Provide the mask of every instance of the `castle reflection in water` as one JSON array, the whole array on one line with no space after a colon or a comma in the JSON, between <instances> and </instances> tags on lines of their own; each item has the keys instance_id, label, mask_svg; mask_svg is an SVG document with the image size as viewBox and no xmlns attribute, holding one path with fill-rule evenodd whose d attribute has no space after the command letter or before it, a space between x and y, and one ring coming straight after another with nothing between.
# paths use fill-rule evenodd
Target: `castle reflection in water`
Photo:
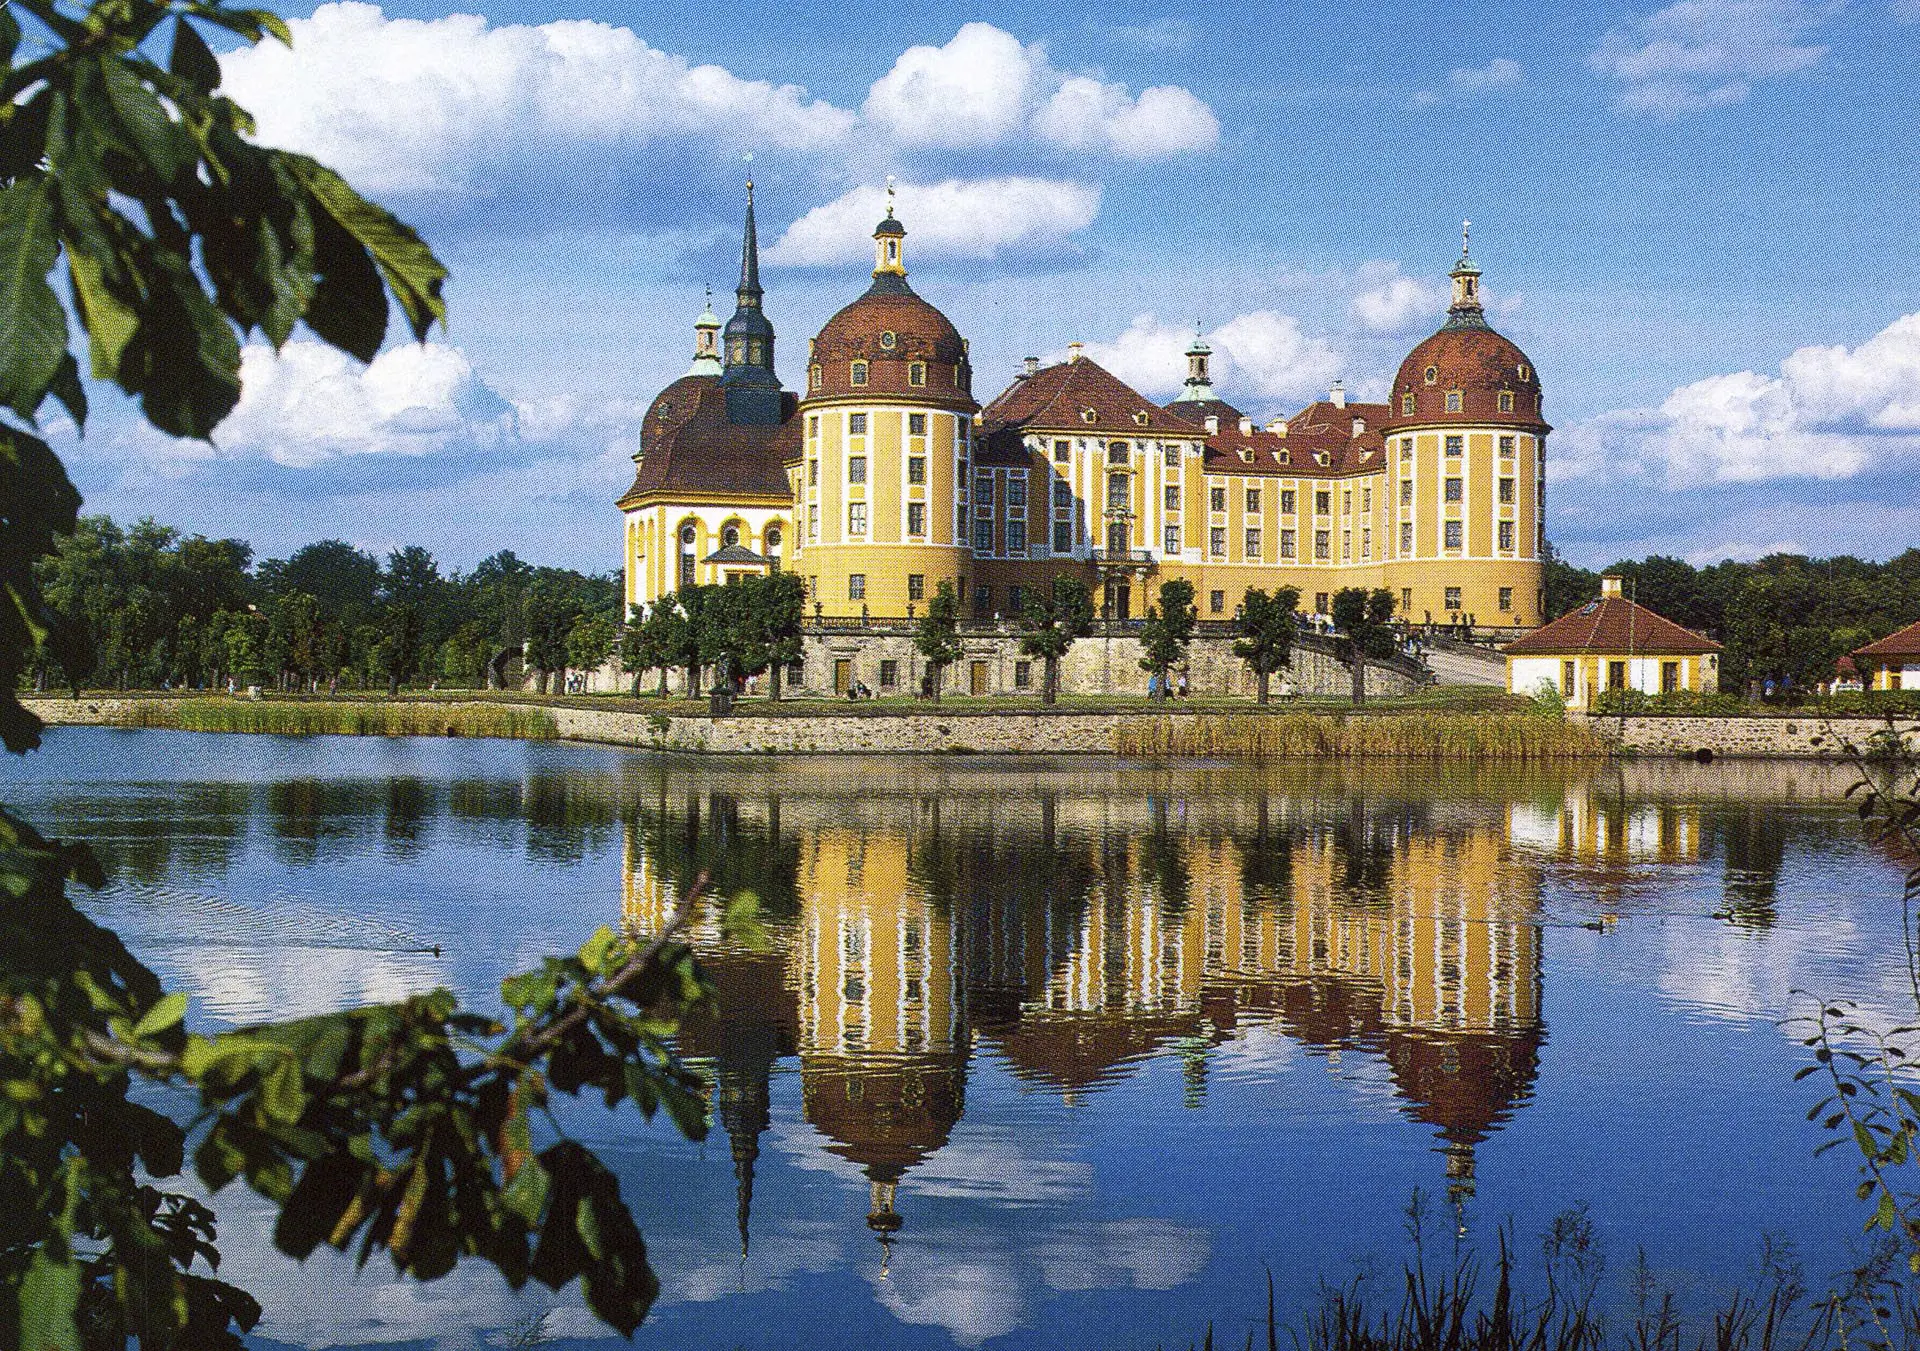
<instances>
[{"instance_id":1,"label":"castle reflection in water","mask_svg":"<svg viewBox=\"0 0 1920 1351\"><path fill-rule=\"evenodd\" d=\"M1268 1021L1312 1053L1379 1058L1405 1115L1432 1132L1446 1191L1457 1204L1474 1191L1475 1148L1528 1099L1547 1034L1542 1017L1543 880L1549 876L1591 902L1587 915L1629 906L1649 868L1703 857L1701 809L1610 795L1603 781L1566 783L1537 798L1400 796L1320 785L1200 799L1100 792L1023 781L1019 794L1000 795L880 783L858 796L698 792L641 807L626 833L624 921L640 933L656 931L673 908L677 886L702 866L716 867L721 888L749 887L760 895L771 938L758 952L728 944L705 912L688 932L719 992L718 1011L686 1026L682 1048L713 1075L717 1123L732 1141L743 1251L748 1242L754 1167L770 1117L770 1080L777 1062L797 1056L805 1119L870 1182L869 1225L885 1238L903 1225L913 1169L945 1145L964 1112L970 1058L996 1055L1021 1079L1072 1099L1117 1081L1154 1056L1178 1057L1189 1101L1204 1100L1211 1053L1247 1022ZM1762 923L1779 841L1748 840L1722 824L1729 914Z\"/></svg>"}]
</instances>

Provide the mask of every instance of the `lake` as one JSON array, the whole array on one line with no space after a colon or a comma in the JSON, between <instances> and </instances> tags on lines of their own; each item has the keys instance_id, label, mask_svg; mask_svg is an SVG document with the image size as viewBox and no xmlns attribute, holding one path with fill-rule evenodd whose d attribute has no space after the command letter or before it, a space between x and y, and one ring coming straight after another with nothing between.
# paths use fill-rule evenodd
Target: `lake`
<instances>
[{"instance_id":1,"label":"lake","mask_svg":"<svg viewBox=\"0 0 1920 1351\"><path fill-rule=\"evenodd\" d=\"M1416 1193L1431 1251L1492 1247L1503 1224L1530 1261L1554 1216L1583 1205L1607 1259L1602 1302L1626 1308L1636 1260L1698 1310L1752 1278L1766 1238L1790 1240L1816 1292L1862 1253L1853 1157L1804 1118L1818 1095L1789 1017L1812 1007L1796 990L1854 999L1885 1025L1911 1020L1895 861L1864 843L1839 770L1814 765L1646 764L1528 772L953 758L693 760L551 743L224 736L61 727L25 762L8 757L0 797L48 832L93 841L112 881L83 901L214 1026L330 1010L443 985L492 1010L499 979L614 922L651 930L699 867L760 899L768 940L755 951L728 947L705 915L690 930L721 996L718 1009L684 1029L683 1048L715 1085L713 1131L698 1145L625 1111L571 1104L560 1119L619 1171L664 1289L634 1343L642 1347L1189 1345L1210 1321L1231 1346L1263 1315L1270 1269L1284 1322L1326 1284L1364 1279L1394 1297ZM220 1193L222 1273L264 1299L258 1344L302 1347L617 1342L568 1292L512 1291L479 1264L421 1286L326 1251L299 1266L272 1253L265 1206L238 1185Z\"/></svg>"}]
</instances>

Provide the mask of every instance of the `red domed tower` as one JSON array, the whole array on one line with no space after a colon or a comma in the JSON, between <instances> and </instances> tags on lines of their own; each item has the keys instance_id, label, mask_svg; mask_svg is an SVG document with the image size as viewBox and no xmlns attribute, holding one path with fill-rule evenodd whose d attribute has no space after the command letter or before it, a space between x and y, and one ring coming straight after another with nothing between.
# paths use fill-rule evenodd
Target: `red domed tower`
<instances>
[{"instance_id":1,"label":"red domed tower","mask_svg":"<svg viewBox=\"0 0 1920 1351\"><path fill-rule=\"evenodd\" d=\"M922 610L942 580L962 591L970 557L966 512L974 403L966 342L942 312L912 291L904 262L905 227L894 217L890 188L887 215L875 228L876 263L868 290L829 319L810 346L800 459L790 465L800 541L795 566L808 580L810 596L827 616L906 617L910 606Z\"/></svg>"},{"instance_id":2,"label":"red domed tower","mask_svg":"<svg viewBox=\"0 0 1920 1351\"><path fill-rule=\"evenodd\" d=\"M1538 374L1524 352L1487 323L1480 290L1481 270L1471 258L1464 228L1462 254L1452 270L1452 305L1441 329L1415 347L1400 366L1390 393L1385 427L1388 528L1385 577L1405 617L1414 622L1467 623L1482 631L1535 627L1543 622L1545 442L1548 432Z\"/></svg>"}]
</instances>

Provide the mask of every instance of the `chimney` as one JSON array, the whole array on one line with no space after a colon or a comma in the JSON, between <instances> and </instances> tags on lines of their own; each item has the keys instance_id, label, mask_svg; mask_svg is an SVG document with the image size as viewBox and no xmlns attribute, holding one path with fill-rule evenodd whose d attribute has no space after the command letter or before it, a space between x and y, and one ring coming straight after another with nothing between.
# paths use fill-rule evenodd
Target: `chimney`
<instances>
[{"instance_id":1,"label":"chimney","mask_svg":"<svg viewBox=\"0 0 1920 1351\"><path fill-rule=\"evenodd\" d=\"M1347 402L1343 382L1337 379L1333 384L1329 397L1330 402L1337 408L1344 409Z\"/></svg>"},{"instance_id":2,"label":"chimney","mask_svg":"<svg viewBox=\"0 0 1920 1351\"><path fill-rule=\"evenodd\" d=\"M1205 430L1210 436L1219 433L1219 419L1217 415L1208 415L1204 421Z\"/></svg>"},{"instance_id":3,"label":"chimney","mask_svg":"<svg viewBox=\"0 0 1920 1351\"><path fill-rule=\"evenodd\" d=\"M1601 599L1621 599L1623 595L1622 578L1616 575L1604 575L1601 580Z\"/></svg>"},{"instance_id":4,"label":"chimney","mask_svg":"<svg viewBox=\"0 0 1920 1351\"><path fill-rule=\"evenodd\" d=\"M1024 368L1019 378L1028 378L1036 374L1040 367L1040 359L1036 356L1026 356L1024 360Z\"/></svg>"},{"instance_id":5,"label":"chimney","mask_svg":"<svg viewBox=\"0 0 1920 1351\"><path fill-rule=\"evenodd\" d=\"M1356 416L1352 421L1352 437L1356 439L1360 437L1365 433L1366 427L1364 419Z\"/></svg>"},{"instance_id":6,"label":"chimney","mask_svg":"<svg viewBox=\"0 0 1920 1351\"><path fill-rule=\"evenodd\" d=\"M1284 437L1287 432L1287 424L1284 418L1275 418L1266 425L1265 430L1270 434Z\"/></svg>"},{"instance_id":7,"label":"chimney","mask_svg":"<svg viewBox=\"0 0 1920 1351\"><path fill-rule=\"evenodd\" d=\"M1239 429L1242 435L1251 435L1254 430L1254 421L1249 417L1242 416L1239 420Z\"/></svg>"},{"instance_id":8,"label":"chimney","mask_svg":"<svg viewBox=\"0 0 1920 1351\"><path fill-rule=\"evenodd\" d=\"M1068 363L1076 363L1082 358L1084 350L1084 344L1078 340L1068 344Z\"/></svg>"}]
</instances>

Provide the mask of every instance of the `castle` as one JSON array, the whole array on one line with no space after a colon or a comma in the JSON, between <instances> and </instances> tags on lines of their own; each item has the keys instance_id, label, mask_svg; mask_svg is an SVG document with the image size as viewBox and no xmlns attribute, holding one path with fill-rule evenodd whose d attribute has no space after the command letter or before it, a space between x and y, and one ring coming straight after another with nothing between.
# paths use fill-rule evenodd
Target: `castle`
<instances>
[{"instance_id":1,"label":"castle","mask_svg":"<svg viewBox=\"0 0 1920 1351\"><path fill-rule=\"evenodd\" d=\"M1160 406L1072 347L1068 361L1044 367L1035 359L983 408L976 402L967 340L908 283L905 228L891 207L875 229L872 283L809 342L805 393L783 391L774 370L775 333L764 312L750 182L736 308L724 328L710 308L698 318L693 365L655 398L643 421L634 482L624 495L626 601L643 608L681 587L785 568L805 578L810 615L849 622L908 619L946 582L975 619L1020 614L1026 597L1063 574L1086 581L1104 618L1140 617L1165 579L1190 581L1202 620L1231 618L1249 588L1297 587L1303 610L1329 612L1331 593L1350 586L1388 589L1403 620L1512 632L1544 623L1545 423L1540 378L1525 354L1486 322L1478 267L1462 243L1446 322L1402 361L1384 404L1350 401L1340 386L1296 414L1260 424L1214 393L1208 345L1195 336L1183 392Z\"/></svg>"}]
</instances>

